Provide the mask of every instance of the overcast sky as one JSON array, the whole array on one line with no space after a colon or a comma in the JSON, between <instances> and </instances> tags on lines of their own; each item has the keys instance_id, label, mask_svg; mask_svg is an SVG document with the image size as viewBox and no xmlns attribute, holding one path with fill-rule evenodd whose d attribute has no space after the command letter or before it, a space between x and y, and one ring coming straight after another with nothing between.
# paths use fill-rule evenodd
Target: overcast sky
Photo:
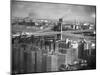
<instances>
[{"instance_id":1,"label":"overcast sky","mask_svg":"<svg viewBox=\"0 0 100 75\"><path fill-rule=\"evenodd\" d=\"M95 8L96 10L95 6L87 6L77 5L61 4L53 3L33 2L17 1L15 2L16 1L12 2L12 16L15 17L27 17L29 16L34 18L43 19L57 19L63 17L65 21L66 20L67 20L69 21L77 19L77 20L82 21L87 21L94 22L95 20Z\"/></svg>"}]
</instances>

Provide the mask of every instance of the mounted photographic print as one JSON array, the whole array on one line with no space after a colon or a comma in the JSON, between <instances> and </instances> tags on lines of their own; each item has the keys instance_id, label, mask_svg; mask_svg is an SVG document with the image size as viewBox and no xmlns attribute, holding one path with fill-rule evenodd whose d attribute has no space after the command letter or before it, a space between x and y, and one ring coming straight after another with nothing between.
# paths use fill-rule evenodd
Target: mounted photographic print
<instances>
[{"instance_id":1,"label":"mounted photographic print","mask_svg":"<svg viewBox=\"0 0 100 75\"><path fill-rule=\"evenodd\" d=\"M22 1L12 0L11 3L11 71L12 75L25 74L44 73L69 71L89 70L96 69L96 6L92 5L69 4L65 3L55 3L31 1Z\"/></svg>"}]
</instances>

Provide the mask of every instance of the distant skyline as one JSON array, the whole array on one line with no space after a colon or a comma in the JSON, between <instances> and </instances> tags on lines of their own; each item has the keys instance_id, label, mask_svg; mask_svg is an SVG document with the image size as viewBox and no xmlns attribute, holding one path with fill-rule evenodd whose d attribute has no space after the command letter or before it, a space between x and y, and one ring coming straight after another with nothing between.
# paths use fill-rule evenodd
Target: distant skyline
<instances>
[{"instance_id":1,"label":"distant skyline","mask_svg":"<svg viewBox=\"0 0 100 75\"><path fill-rule=\"evenodd\" d=\"M94 6L92 6L86 5L87 6L83 5L78 5L70 4L50 3L41 2L29 1L31 2L27 1L13 1L12 4L12 12L11 10L12 14L12 17L30 17L38 19L52 19L59 20L57 19L62 18L66 21L73 21L77 20L81 22L85 22L84 21L95 23L96 11L96 7Z\"/></svg>"}]
</instances>

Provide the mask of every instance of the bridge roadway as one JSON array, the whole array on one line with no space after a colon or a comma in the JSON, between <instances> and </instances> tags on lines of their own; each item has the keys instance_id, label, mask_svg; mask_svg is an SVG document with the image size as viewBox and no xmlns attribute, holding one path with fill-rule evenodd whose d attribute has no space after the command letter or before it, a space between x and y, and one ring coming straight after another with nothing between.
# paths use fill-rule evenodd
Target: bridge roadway
<instances>
[{"instance_id":1,"label":"bridge roadway","mask_svg":"<svg viewBox=\"0 0 100 75\"><path fill-rule=\"evenodd\" d=\"M52 35L63 34L61 35L65 38L69 37L70 38L75 38L73 39L77 38L76 39L82 38L87 39L95 39L95 37L87 36L85 36L81 33L86 32L93 32L95 30L89 30L91 29L85 30L72 30L62 31L62 33L59 31L54 31L50 29L53 27L46 27L48 28L38 30L36 31L35 32L33 28L33 30L31 29L32 30L27 29L29 30L25 29L23 30L24 29L19 29L18 27L17 31L20 35L21 32L23 32L28 35L41 36L47 36Z\"/></svg>"}]
</instances>

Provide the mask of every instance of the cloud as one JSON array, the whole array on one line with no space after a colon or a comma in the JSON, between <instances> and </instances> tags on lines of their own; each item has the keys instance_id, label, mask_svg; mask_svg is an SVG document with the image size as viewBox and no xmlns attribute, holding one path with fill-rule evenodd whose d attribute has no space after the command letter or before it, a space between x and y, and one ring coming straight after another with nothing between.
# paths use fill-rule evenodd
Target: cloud
<instances>
[{"instance_id":1,"label":"cloud","mask_svg":"<svg viewBox=\"0 0 100 75\"><path fill-rule=\"evenodd\" d=\"M80 19L82 22L82 20L87 21L85 20L90 21L94 20L94 18L90 16L93 14L95 14L95 7L93 6L88 6L76 5L62 4L50 3L32 2L23 2L17 1L13 3L12 4L12 15L14 16L25 17L29 16L35 18L42 18L53 19L57 19L62 17L66 20L73 20L77 18L77 17L81 17L77 19Z\"/></svg>"}]
</instances>

